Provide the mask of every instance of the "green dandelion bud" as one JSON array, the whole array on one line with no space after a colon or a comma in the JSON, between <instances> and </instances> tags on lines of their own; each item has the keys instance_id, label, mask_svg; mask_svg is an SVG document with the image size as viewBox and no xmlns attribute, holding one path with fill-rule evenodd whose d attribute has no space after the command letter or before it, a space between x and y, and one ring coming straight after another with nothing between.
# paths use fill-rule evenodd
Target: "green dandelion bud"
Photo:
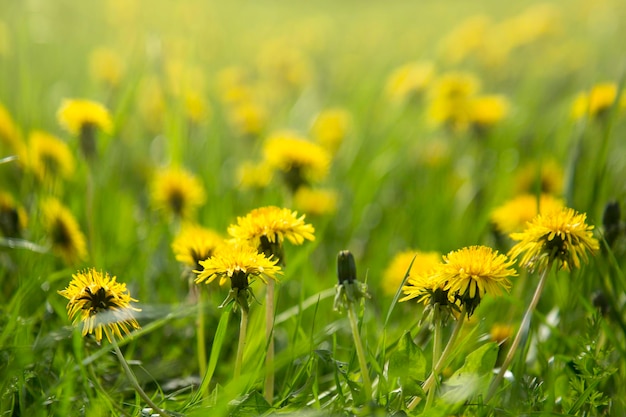
<instances>
[{"instance_id":1,"label":"green dandelion bud","mask_svg":"<svg viewBox=\"0 0 626 417\"><path fill-rule=\"evenodd\" d=\"M336 286L336 293L334 303L334 309L340 311L343 309L349 309L351 305L365 298L369 298L367 291L367 285L358 281L356 277L356 266L354 258L350 251L344 250L339 252L337 259L337 265L338 283Z\"/></svg>"},{"instance_id":2,"label":"green dandelion bud","mask_svg":"<svg viewBox=\"0 0 626 417\"><path fill-rule=\"evenodd\" d=\"M337 267L337 272L338 280L340 285L346 281L349 283L353 283L356 279L356 266L354 258L350 251L344 250L339 252L338 256Z\"/></svg>"}]
</instances>

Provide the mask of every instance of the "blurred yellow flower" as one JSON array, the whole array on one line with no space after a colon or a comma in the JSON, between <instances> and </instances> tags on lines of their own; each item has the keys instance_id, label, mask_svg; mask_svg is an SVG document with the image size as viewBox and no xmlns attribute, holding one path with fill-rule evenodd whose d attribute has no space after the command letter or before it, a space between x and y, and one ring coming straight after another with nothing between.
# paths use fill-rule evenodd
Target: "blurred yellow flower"
<instances>
[{"instance_id":1,"label":"blurred yellow flower","mask_svg":"<svg viewBox=\"0 0 626 417\"><path fill-rule=\"evenodd\" d=\"M193 269L201 270L200 261L208 259L212 255L216 248L224 243L224 238L214 231L203 227L194 223L185 223L180 232L176 237L172 244L172 249L175 255L177 261Z\"/></svg>"},{"instance_id":2,"label":"blurred yellow flower","mask_svg":"<svg viewBox=\"0 0 626 417\"><path fill-rule=\"evenodd\" d=\"M23 141L21 132L7 109L0 103L0 144L1 144L9 148L9 151L13 153L21 159L26 157L26 146Z\"/></svg>"},{"instance_id":3,"label":"blurred yellow flower","mask_svg":"<svg viewBox=\"0 0 626 417\"><path fill-rule=\"evenodd\" d=\"M151 188L151 199L154 207L168 214L181 219L189 219L194 215L197 208L204 204L206 198L206 194L201 181L194 175L185 169L174 167L160 169L155 175L152 181Z\"/></svg>"},{"instance_id":4,"label":"blurred yellow flower","mask_svg":"<svg viewBox=\"0 0 626 417\"><path fill-rule=\"evenodd\" d=\"M491 340L499 344L505 343L508 339L514 335L514 328L509 324L502 324L496 323L490 329L489 333Z\"/></svg>"},{"instance_id":5,"label":"blurred yellow flower","mask_svg":"<svg viewBox=\"0 0 626 417\"><path fill-rule=\"evenodd\" d=\"M57 114L60 125L70 133L74 135L82 135L86 129L97 128L106 133L112 133L113 129L113 123L109 111L101 104L95 101L80 99L65 99L62 104Z\"/></svg>"},{"instance_id":6,"label":"blurred yellow flower","mask_svg":"<svg viewBox=\"0 0 626 417\"><path fill-rule=\"evenodd\" d=\"M228 107L228 119L234 131L243 136L259 136L263 131L267 123L267 113L265 108L259 104L251 101L244 101Z\"/></svg>"},{"instance_id":7,"label":"blurred yellow flower","mask_svg":"<svg viewBox=\"0 0 626 417\"><path fill-rule=\"evenodd\" d=\"M408 250L396 254L383 273L383 279L382 288L385 293L390 296L395 295L409 269L411 265L411 270L409 276L428 276L441 261L441 254L437 252L425 252L414 250ZM407 285L409 284L407 279Z\"/></svg>"},{"instance_id":8,"label":"blurred yellow flower","mask_svg":"<svg viewBox=\"0 0 626 417\"><path fill-rule=\"evenodd\" d=\"M509 109L509 103L505 96L499 95L481 95L472 99L470 105L470 123L476 128L480 130L495 125L507 116Z\"/></svg>"},{"instance_id":9,"label":"blurred yellow flower","mask_svg":"<svg viewBox=\"0 0 626 417\"><path fill-rule=\"evenodd\" d=\"M29 157L28 164L28 168L32 170L39 180L44 181L51 181L58 177L65 179L71 178L74 172L74 157L69 147L65 142L50 134L42 131L33 131L29 136L28 149Z\"/></svg>"},{"instance_id":10,"label":"blurred yellow flower","mask_svg":"<svg viewBox=\"0 0 626 417\"><path fill-rule=\"evenodd\" d=\"M332 108L320 112L315 118L311 127L311 134L314 140L330 152L334 154L340 146L348 132L351 124L351 116L345 109L337 108Z\"/></svg>"},{"instance_id":11,"label":"blurred yellow flower","mask_svg":"<svg viewBox=\"0 0 626 417\"><path fill-rule=\"evenodd\" d=\"M480 82L475 76L469 73L459 72L451 72L442 75L436 79L430 91L429 98L428 117L432 124L439 125L445 124L456 130L462 130L466 129L471 121L472 111L472 101L474 97L480 89Z\"/></svg>"},{"instance_id":12,"label":"blurred yellow flower","mask_svg":"<svg viewBox=\"0 0 626 417\"><path fill-rule=\"evenodd\" d=\"M142 310L131 306L130 302L138 300L131 298L125 283L117 282L116 277L90 268L72 275L73 278L66 289L57 292L68 300L67 309L68 317L75 325L82 321L82 335L94 334L96 341L100 343L103 331L106 327L115 336L122 338L122 332L130 335L130 328L139 329L140 327L134 316L134 312ZM112 342L110 333L105 330L107 339Z\"/></svg>"},{"instance_id":13,"label":"blurred yellow flower","mask_svg":"<svg viewBox=\"0 0 626 417\"><path fill-rule=\"evenodd\" d=\"M589 92L582 92L578 94L574 101L572 108L572 117L576 119L580 119L586 116L595 117L600 116L609 110L613 105L617 97L618 90L616 83L602 83L593 86Z\"/></svg>"},{"instance_id":14,"label":"blurred yellow flower","mask_svg":"<svg viewBox=\"0 0 626 417\"><path fill-rule=\"evenodd\" d=\"M259 71L262 75L274 82L280 87L293 88L302 87L308 84L312 77L312 70L308 58L304 52L289 41L284 39L277 39L263 43L258 53L257 60Z\"/></svg>"},{"instance_id":15,"label":"blurred yellow flower","mask_svg":"<svg viewBox=\"0 0 626 417\"><path fill-rule=\"evenodd\" d=\"M439 45L439 49L440 53L445 60L450 63L458 63L470 56L474 55L481 50L488 35L488 30L492 23L489 17L482 15L476 15L468 18L455 27L449 34L442 39Z\"/></svg>"},{"instance_id":16,"label":"blurred yellow flower","mask_svg":"<svg viewBox=\"0 0 626 417\"><path fill-rule=\"evenodd\" d=\"M26 228L28 223L28 217L24 207L18 204L12 195L4 191L0 191L0 233L6 237L20 237L22 233Z\"/></svg>"},{"instance_id":17,"label":"blurred yellow flower","mask_svg":"<svg viewBox=\"0 0 626 417\"><path fill-rule=\"evenodd\" d=\"M245 188L266 188L270 183L273 176L273 169L265 160L258 163L251 161L244 161L237 167L237 177L241 186Z\"/></svg>"},{"instance_id":18,"label":"blurred yellow flower","mask_svg":"<svg viewBox=\"0 0 626 417\"><path fill-rule=\"evenodd\" d=\"M522 194L508 201L502 205L494 209L491 214L491 221L499 232L506 235L516 232L520 232L525 229L527 222L531 221L539 213L546 213L556 210L560 210L564 205L564 201L549 194L541 194L539 200L536 195L528 194Z\"/></svg>"},{"instance_id":19,"label":"blurred yellow flower","mask_svg":"<svg viewBox=\"0 0 626 417\"><path fill-rule=\"evenodd\" d=\"M295 192L300 186L323 180L328 173L331 159L329 154L325 149L318 145L307 140L293 132L283 131L271 135L265 142L263 148L264 157L271 166L283 173L286 184L291 191Z\"/></svg>"},{"instance_id":20,"label":"blurred yellow flower","mask_svg":"<svg viewBox=\"0 0 626 417\"><path fill-rule=\"evenodd\" d=\"M517 194L534 194L538 191L545 194L560 195L563 189L564 183L564 172L562 167L556 160L548 159L539 163L532 161L521 166L517 171L514 178L515 186L515 190Z\"/></svg>"},{"instance_id":21,"label":"blurred yellow flower","mask_svg":"<svg viewBox=\"0 0 626 417\"><path fill-rule=\"evenodd\" d=\"M206 123L211 118L211 109L209 104L202 94L195 90L187 89L183 95L183 104L184 112L189 121L198 124Z\"/></svg>"},{"instance_id":22,"label":"blurred yellow flower","mask_svg":"<svg viewBox=\"0 0 626 417\"><path fill-rule=\"evenodd\" d=\"M395 69L389 76L386 81L385 92L386 96L393 102L403 102L412 100L427 90L434 78L435 74L435 67L433 63L429 62L415 62L403 65Z\"/></svg>"},{"instance_id":23,"label":"blurred yellow flower","mask_svg":"<svg viewBox=\"0 0 626 417\"><path fill-rule=\"evenodd\" d=\"M548 212L544 214L539 214L529 223L524 231L519 233L514 233L510 235L513 240L520 241L508 253L513 258L521 257L519 265L532 271L538 270L543 272L552 262L556 262L557 267L568 270L572 267L580 268L581 264L580 260L587 261L588 257L587 252L593 253L599 250L599 241L593 237L593 226L586 225L586 214L581 214L570 208L564 207L560 210Z\"/></svg>"},{"instance_id":24,"label":"blurred yellow flower","mask_svg":"<svg viewBox=\"0 0 626 417\"><path fill-rule=\"evenodd\" d=\"M303 186L298 188L294 196L294 206L300 211L312 215L321 216L335 213L337 209L338 199L337 191L325 189L315 189L305 186Z\"/></svg>"},{"instance_id":25,"label":"blurred yellow flower","mask_svg":"<svg viewBox=\"0 0 626 417\"><path fill-rule=\"evenodd\" d=\"M123 60L119 54L113 49L105 47L101 47L92 51L89 61L89 67L92 78L96 81L111 87L115 87L119 85L123 76L125 69L125 65Z\"/></svg>"},{"instance_id":26,"label":"blurred yellow flower","mask_svg":"<svg viewBox=\"0 0 626 417\"><path fill-rule=\"evenodd\" d=\"M60 201L55 198L48 198L42 202L42 213L43 225L46 232L54 253L62 257L67 264L73 264L87 258L87 251L86 240L77 221L71 212Z\"/></svg>"}]
</instances>

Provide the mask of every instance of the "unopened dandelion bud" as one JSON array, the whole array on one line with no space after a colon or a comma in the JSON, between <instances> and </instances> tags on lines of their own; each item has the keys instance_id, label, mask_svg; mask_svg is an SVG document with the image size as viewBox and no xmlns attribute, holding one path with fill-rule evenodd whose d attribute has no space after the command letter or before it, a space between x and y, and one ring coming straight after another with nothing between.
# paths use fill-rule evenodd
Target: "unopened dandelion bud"
<instances>
[{"instance_id":1,"label":"unopened dandelion bud","mask_svg":"<svg viewBox=\"0 0 626 417\"><path fill-rule=\"evenodd\" d=\"M340 285L346 281L349 283L353 283L356 279L356 266L354 258L350 251L344 250L339 252L338 256L337 271L338 280Z\"/></svg>"}]
</instances>

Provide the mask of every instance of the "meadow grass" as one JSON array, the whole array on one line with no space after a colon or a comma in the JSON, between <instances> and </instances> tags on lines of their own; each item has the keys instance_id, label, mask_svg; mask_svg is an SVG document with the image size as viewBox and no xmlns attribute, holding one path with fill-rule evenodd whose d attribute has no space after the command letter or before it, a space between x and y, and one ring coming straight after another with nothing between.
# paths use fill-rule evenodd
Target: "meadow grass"
<instances>
[{"instance_id":1,"label":"meadow grass","mask_svg":"<svg viewBox=\"0 0 626 417\"><path fill-rule=\"evenodd\" d=\"M8 1L0 3L0 412L4 416L144 416L154 412L138 392L142 390L166 415L361 415L494 416L498 415L617 416L626 414L625 240L620 205L624 203L626 103L622 96L626 64L618 39L625 39L626 8L619 0L565 2L357 1L330 2L98 1ZM502 381L496 378L538 285L540 272L515 264L510 288L498 295L488 291L470 317L456 310L466 306L460 297L428 306L414 300L401 301L427 264L417 254L398 269L389 265L403 251L447 253L480 244L506 255L515 242L494 222L493 211L523 193L538 197L545 192L585 216L600 247L589 251L589 261L560 270L552 252L543 289ZM171 245L187 223L196 223L228 238L227 229L252 210L269 205L296 210L315 229L314 238L296 245L285 238L282 275L277 275L272 336L274 389L267 393L266 285L258 278L251 281L245 350L238 361L241 305L223 304L231 286L192 282L198 275L177 259ZM127 286L140 328L114 338L140 389L130 382L110 341L83 334L67 315L67 299L60 295L75 275L91 267L116 277ZM241 179L238 171L245 161L264 162L267 139L289 129L329 154L328 173L310 177L288 168ZM95 129L96 156L81 152L81 135L65 130L57 115L65 98L92 99L110 111L112 129ZM175 204L155 201L155 179L160 168L183 167L200 182L205 199L194 211L171 214ZM85 236L85 256L62 256L57 248L68 242L51 230L48 197L60 200ZM67 161L51 155L39 169L32 131L47 131L69 147L74 170L64 177ZM323 142L312 127L316 116L332 108L347 114L345 127L326 126L339 137L336 148ZM321 197L303 203L284 180L288 177L334 193L337 204L323 207ZM418 87L407 76L389 88L394 72L415 61L434 65L433 76ZM577 117L571 112L578 95L602 83L610 84L614 94L596 109L593 97ZM481 84L477 92L440 95L444 79L459 72ZM349 249L356 262L356 283L338 279L338 252ZM487 105L488 122L479 122L474 99L496 94L507 103L500 117L495 104ZM508 209L521 233L538 208L533 205ZM104 47L110 58L94 63L94 53ZM77 312L86 315L103 310L87 305ZM177 180L192 196L199 196L186 181Z\"/></svg>"}]
</instances>

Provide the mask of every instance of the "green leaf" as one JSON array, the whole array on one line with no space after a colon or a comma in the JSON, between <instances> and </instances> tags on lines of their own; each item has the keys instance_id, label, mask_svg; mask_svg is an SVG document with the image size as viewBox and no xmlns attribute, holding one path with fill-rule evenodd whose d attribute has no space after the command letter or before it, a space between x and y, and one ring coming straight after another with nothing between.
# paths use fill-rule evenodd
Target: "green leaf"
<instances>
[{"instance_id":1,"label":"green leaf","mask_svg":"<svg viewBox=\"0 0 626 417\"><path fill-rule=\"evenodd\" d=\"M266 400L261 393L254 391L239 399L231 401L230 405L234 407L230 414L231 415L236 417L257 416L262 415L272 409L271 405Z\"/></svg>"},{"instance_id":2,"label":"green leaf","mask_svg":"<svg viewBox=\"0 0 626 417\"><path fill-rule=\"evenodd\" d=\"M397 349L390 354L389 363L389 377L390 381L399 379L405 393L410 395L415 394L419 391L419 385L418 381L423 381L426 376L426 359L421 349L414 342L409 332L405 332L398 344Z\"/></svg>"},{"instance_id":3,"label":"green leaf","mask_svg":"<svg viewBox=\"0 0 626 417\"><path fill-rule=\"evenodd\" d=\"M498 345L495 343L487 343L474 351L468 355L463 366L459 369L444 383L442 400L449 404L460 404L477 395L485 395L492 377L492 371L496 361L498 352Z\"/></svg>"}]
</instances>

